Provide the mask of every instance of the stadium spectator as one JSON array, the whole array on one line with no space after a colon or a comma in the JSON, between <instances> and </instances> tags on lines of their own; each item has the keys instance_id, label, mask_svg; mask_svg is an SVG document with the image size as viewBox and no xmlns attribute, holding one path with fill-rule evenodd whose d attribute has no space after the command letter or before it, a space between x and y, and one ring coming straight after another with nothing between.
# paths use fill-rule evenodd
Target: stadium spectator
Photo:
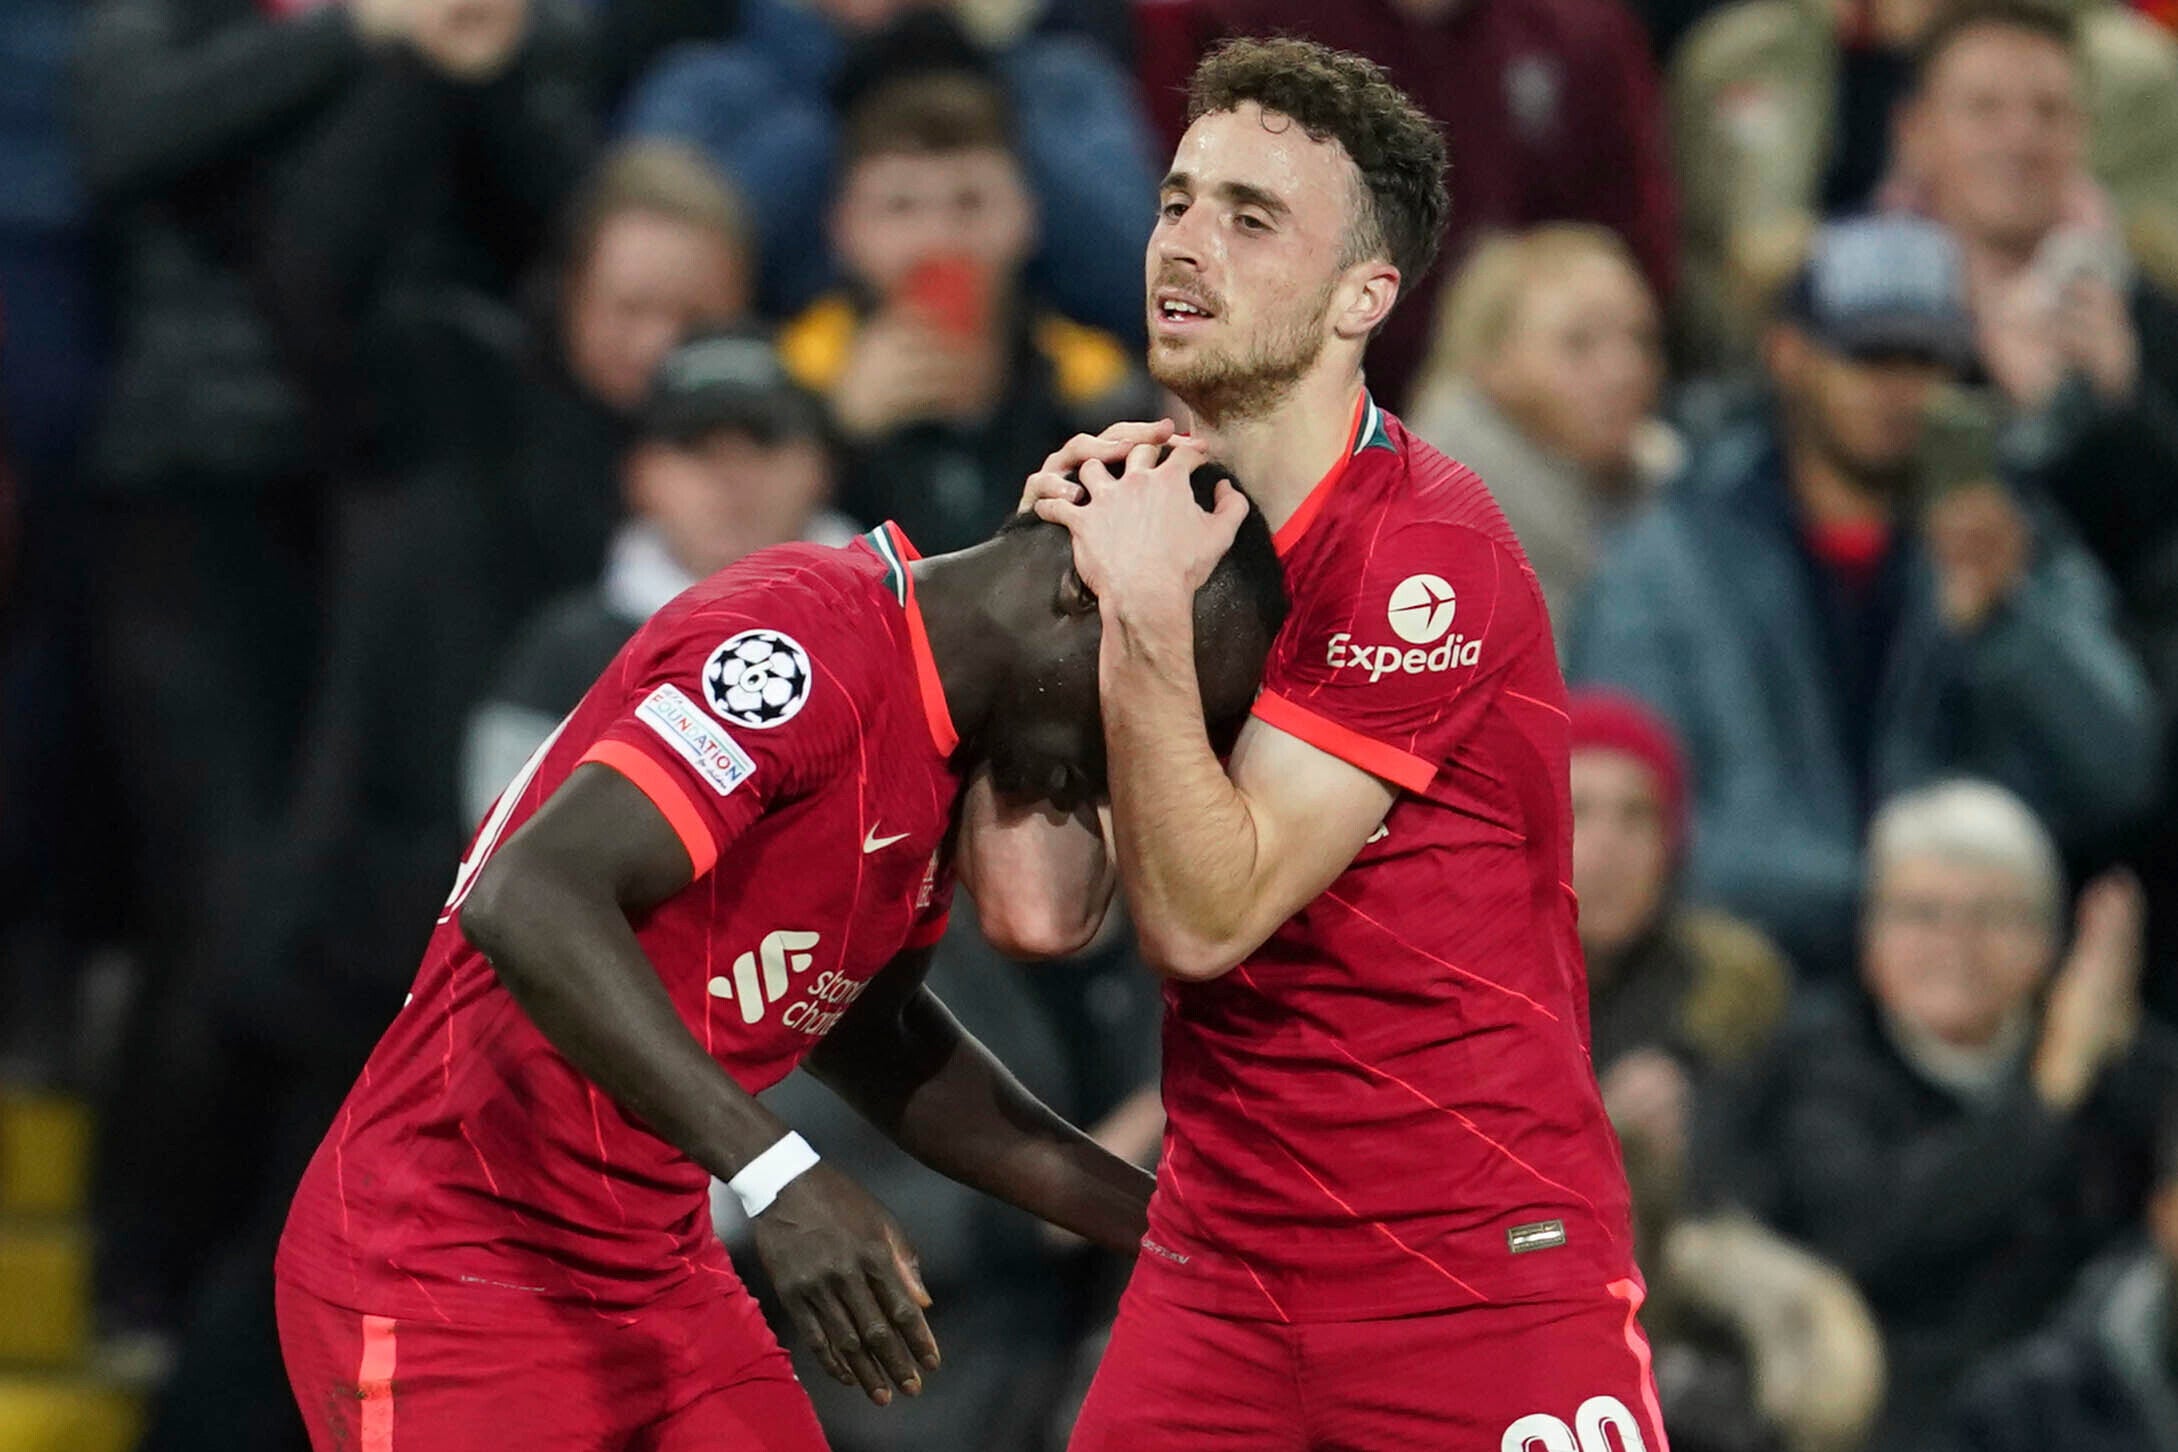
<instances>
[{"instance_id":1,"label":"stadium spectator","mask_svg":"<svg viewBox=\"0 0 2178 1452\"><path fill-rule=\"evenodd\" d=\"M1713 12L1686 37L1669 71L1671 131L1684 197L1684 284L1673 312L1688 361L1699 367L1735 366L1754 357L1769 294L1791 274L1817 221L1830 212L1865 205L1893 155L1892 116L1941 42L1930 31L1938 16L1987 8L1912 0L1742 0ZM2106 0L2054 0L2041 13L2077 17L2085 95L2092 98L2092 168L2144 236L2159 237L2158 257L2172 260L2169 240L2178 221L2178 43L2137 14Z\"/></svg>"},{"instance_id":2,"label":"stadium spectator","mask_svg":"<svg viewBox=\"0 0 2178 1452\"><path fill-rule=\"evenodd\" d=\"M1740 1214L1683 1215L1642 1179L1645 1173L1629 1150L1649 1296L1641 1318L1654 1346L1654 1369L1664 1421L1674 1452L1861 1452L1881 1404L1884 1369L1882 1338L1865 1301L1842 1271Z\"/></svg>"},{"instance_id":3,"label":"stadium spectator","mask_svg":"<svg viewBox=\"0 0 2178 1452\"><path fill-rule=\"evenodd\" d=\"M129 1108L109 1133L127 1150L126 1230L211 1269L191 1315L177 1371L156 1416L153 1452L233 1445L237 1406L269 1420L251 1439L300 1433L283 1401L266 1266L300 1169L400 997L472 820L461 813L458 772L462 724L521 620L549 599L596 576L619 516L617 470L642 393L641 378L690 328L733 319L751 273L733 201L700 158L639 148L609 161L572 205L561 266L541 287L557 306L545 332L532 337L488 300L450 303L434 348L418 342L415 429L433 465L390 499L357 498L347 512L325 676L314 704L293 796L248 866L215 958L140 1064L127 1065L118 1096ZM206 1121L224 1126L210 1146L193 1129Z\"/></svg>"},{"instance_id":4,"label":"stadium spectator","mask_svg":"<svg viewBox=\"0 0 2178 1452\"><path fill-rule=\"evenodd\" d=\"M440 354L444 450L400 495L355 515L334 607L329 671L315 706L302 769L280 836L257 884L259 937L235 955L255 980L246 996L261 1023L292 1044L312 1025L334 1037L316 1053L351 1070L375 1037L371 1005L402 986L384 977L421 950L416 938L445 889L444 864L472 826L459 793L460 740L468 712L488 688L515 630L540 606L597 579L624 511L620 472L652 375L680 340L697 329L736 322L754 269L738 230L738 208L699 157L641 146L610 160L575 202L555 329L541 337L474 329L475 356L451 346ZM314 980L299 984L288 966L302 960L320 965Z\"/></svg>"},{"instance_id":5,"label":"stadium spectator","mask_svg":"<svg viewBox=\"0 0 2178 1452\"><path fill-rule=\"evenodd\" d=\"M1870 830L1861 976L1865 990L1810 1009L1790 1029L1754 1118L1735 1188L1755 1214L1849 1270L1874 1308L1887 1336L1892 1377L1877 1452L1917 1452L1950 1405L1959 1377L1992 1349L2036 1326L2054 1310L2081 1269L2137 1224L2150 1177L2156 1128L2178 1073L2178 1050L2160 1025L2140 1021L2142 895L2129 876L2099 878L2082 894L2069 946L2063 931L2064 884L2054 843L2023 802L1992 784L1959 779L1915 789L1887 803Z\"/></svg>"},{"instance_id":6,"label":"stadium spectator","mask_svg":"<svg viewBox=\"0 0 2178 1452\"><path fill-rule=\"evenodd\" d=\"M1669 66L1686 36L1708 15L1731 0L1634 0L1633 8L1643 21L1648 33L1653 53L1661 65Z\"/></svg>"},{"instance_id":7,"label":"stadium spectator","mask_svg":"<svg viewBox=\"0 0 2178 1452\"><path fill-rule=\"evenodd\" d=\"M1127 417L1154 416L1155 397L1120 340L1053 312L1023 270L1041 226L1001 89L991 80L954 71L890 82L869 93L845 119L831 236L850 285L817 301L782 330L780 345L787 368L802 384L824 395L848 447L842 506L858 519L895 519L925 549L942 553L980 540L1015 507L1021 482L1059 439ZM1062 209L1054 225L1072 226Z\"/></svg>"},{"instance_id":8,"label":"stadium spectator","mask_svg":"<svg viewBox=\"0 0 2178 1452\"><path fill-rule=\"evenodd\" d=\"M404 298L457 286L506 297L530 270L551 226L589 169L593 144L585 29L559 0L408 0L401 44L384 47L279 163L260 225L263 279L279 344L304 386L315 431L313 449L339 478L377 467L384 435L400 438L405 420L387 413L378 378L366 363L386 317Z\"/></svg>"},{"instance_id":9,"label":"stadium spectator","mask_svg":"<svg viewBox=\"0 0 2178 1452\"><path fill-rule=\"evenodd\" d=\"M534 335L489 302L451 304L434 346L418 346L412 432L432 465L396 495L349 500L325 668L289 801L262 826L233 882L203 904L225 924L215 945L144 1026L146 1042L123 1057L105 1130L108 1186L100 1195L108 1248L185 1285L274 1182L284 1193L311 1146L302 1140L284 1161L263 1121L286 1111L301 1125L336 1102L401 992L398 963L414 957L465 831L455 781L461 725L516 625L543 601L595 578L619 515L616 463L645 374L688 327L736 314L750 268L733 227L734 204L705 166L692 158L638 151L606 165L574 205L550 323ZM209 1147L192 1136L207 1114L230 1129Z\"/></svg>"},{"instance_id":10,"label":"stadium spectator","mask_svg":"<svg viewBox=\"0 0 2178 1452\"><path fill-rule=\"evenodd\" d=\"M1881 1348L1867 1311L1844 1276L1743 1218L1703 1215L1690 1203L1688 1162L1702 1101L1723 1097L1767 1050L1786 1009L1790 973L1777 951L1751 929L1715 914L1684 909L1677 900L1676 877L1685 834L1686 768L1666 725L1635 701L1606 693L1577 692L1570 699L1574 833L1573 885L1581 903L1579 927L1589 972L1592 1052L1607 1108L1620 1135L1636 1206L1637 1233L1652 1295L1642 1318L1653 1339L1664 1422L1676 1447L1716 1452L1853 1447L1872 1419L1880 1386Z\"/></svg>"},{"instance_id":11,"label":"stadium spectator","mask_svg":"<svg viewBox=\"0 0 2178 1452\"><path fill-rule=\"evenodd\" d=\"M2042 12L2015 6L1966 7L1930 37L1917 92L1899 119L1899 169L1888 198L1924 212L1952 231L1965 250L1984 367L2013 414L2004 446L2007 462L2043 481L2106 565L2165 691L2178 690L2178 514L2168 507L2168 482L2178 471L2178 301L2151 282L2129 256L2118 214L2087 172L2085 95L2093 94L2095 44ZM2178 212L2178 136L2172 136L2164 200ZM2172 61L2163 99L2178 113L2178 60ZM2157 138L2160 130L2138 125L2126 134ZM2135 241L2147 229L2129 217Z\"/></svg>"},{"instance_id":12,"label":"stadium spectator","mask_svg":"<svg viewBox=\"0 0 2178 1452\"><path fill-rule=\"evenodd\" d=\"M1911 219L1874 219L1824 228L1765 345L1773 402L1698 448L1687 475L1607 556L1572 637L1571 676L1628 690L1662 713L1691 754L1696 797L1688 885L1695 898L1735 910L1772 934L1811 978L1846 974L1863 829L1872 804L1937 775L1966 771L2000 780L2034 803L2064 840L2077 842L2118 826L2146 807L2155 767L2156 721L2144 675L2117 633L2106 583L2091 558L2056 527L2040 525L1991 477L1929 478L1919 466L1930 396L1969 362L1969 330L1958 251L1940 229Z\"/></svg>"},{"instance_id":13,"label":"stadium spectator","mask_svg":"<svg viewBox=\"0 0 2178 1452\"><path fill-rule=\"evenodd\" d=\"M685 43L726 41L741 31L742 0L588 0L593 19L590 71L595 114L606 117L618 115L636 86L668 52Z\"/></svg>"},{"instance_id":14,"label":"stadium spectator","mask_svg":"<svg viewBox=\"0 0 2178 1452\"><path fill-rule=\"evenodd\" d=\"M1621 0L1354 0L1331 6L1312 0L1201 0L1189 25L1200 45L1228 35L1297 34L1369 57L1443 126L1449 154L1450 222L1441 252L1447 265L1425 277L1402 279L1401 304L1370 349L1369 386L1383 404L1403 413L1425 353L1443 279L1477 237L1558 220L1589 221L1608 227L1626 239L1654 290L1668 298L1677 277L1677 187L1670 173L1658 78L1640 23ZM1161 118L1175 141L1183 126L1176 106ZM1190 56L1171 81L1183 92ZM1145 77L1154 94L1160 80Z\"/></svg>"},{"instance_id":15,"label":"stadium spectator","mask_svg":"<svg viewBox=\"0 0 2178 1452\"><path fill-rule=\"evenodd\" d=\"M1677 900L1677 871L1685 845L1687 784L1683 757L1666 724L1632 697L1584 690L1571 698L1572 800L1575 819L1573 885L1581 903L1579 928L1589 972L1592 1054L1608 1108L1623 1142L1640 1141L1647 1161L1675 1175L1689 1146L1692 1101L1719 1079L1746 1068L1761 1056L1784 1016L1791 975L1780 954L1755 931L1718 914L1684 908Z\"/></svg>"},{"instance_id":16,"label":"stadium spectator","mask_svg":"<svg viewBox=\"0 0 2178 1452\"><path fill-rule=\"evenodd\" d=\"M2178 511L2170 508L2170 481L2178 475L2178 310L2166 225L2161 241L2133 191L2103 197L2084 162L2104 176L2104 153L2115 144L2144 152L2159 147L2178 169L2178 113L2164 126L2134 116L2118 137L2105 134L2104 53L2092 25L2074 32L2044 12L2009 5L1964 7L1930 38L1918 93L1899 117L1899 168L1887 200L1923 211L1950 229L1965 249L1984 366L2006 408L1997 452L2008 467L2037 481L2067 515L2116 585L2126 627L2161 695L2166 722L2178 706ZM2165 812L2132 847L2151 896L2151 944L2158 955L2178 950L2178 830ZM2166 75L2159 94L2164 109L2178 112L2178 80ZM2178 178L2159 191L2165 208L2178 212ZM2170 1010L2174 986L2159 974L2157 1007ZM2145 54L2178 51L2178 42L2163 34ZM2097 110L2091 149L2085 119L2090 97ZM2165 779L2178 767L2166 750Z\"/></svg>"},{"instance_id":17,"label":"stadium spectator","mask_svg":"<svg viewBox=\"0 0 2178 1452\"><path fill-rule=\"evenodd\" d=\"M497 796L645 620L682 590L753 551L794 540L843 545L857 532L854 523L824 508L831 491L831 462L821 404L786 378L768 335L744 331L704 335L681 344L661 365L638 431L619 468L630 517L614 531L600 580L547 604L522 627L493 687L471 714L461 758L461 822L482 821Z\"/></svg>"},{"instance_id":18,"label":"stadium spectator","mask_svg":"<svg viewBox=\"0 0 2178 1452\"><path fill-rule=\"evenodd\" d=\"M731 42L685 45L669 52L633 95L625 122L635 134L681 139L704 149L750 199L763 230L764 306L778 316L799 310L853 269L849 259L823 250L831 180L851 163L839 154L844 113L871 86L915 72L971 70L998 76L1011 102L1021 165L1043 213L1067 222L1043 234L1032 272L1038 286L1070 315L1135 338L1143 327L1138 256L1155 208L1150 139L1129 77L1093 44L1075 35L1030 34L995 55L979 50L933 0L744 0L742 29Z\"/></svg>"},{"instance_id":19,"label":"stadium spectator","mask_svg":"<svg viewBox=\"0 0 2178 1452\"><path fill-rule=\"evenodd\" d=\"M92 531L90 676L93 719L128 723L98 773L114 782L120 840L110 846L105 888L131 907L148 983L121 1063L143 1065L166 1037L164 1007L207 956L218 886L275 813L289 775L317 653L323 482L312 470L297 379L278 353L261 301L261 243L275 175L409 31L411 7L385 0L307 8L229 0L102 0L85 7L70 100L79 177L106 237L114 354L110 385L85 455L84 486ZM102 1153L100 1208L135 1225L109 1224L101 1237L103 1298L131 1322L168 1323L200 1263L199 1247L166 1238L153 1178L111 1161L120 1144ZM125 1138L144 1103L127 1085L106 1124Z\"/></svg>"},{"instance_id":20,"label":"stadium spectator","mask_svg":"<svg viewBox=\"0 0 2178 1452\"><path fill-rule=\"evenodd\" d=\"M1606 534L1682 463L1683 449L1670 429L1652 417L1664 374L1658 309L1629 251L1615 234L1589 224L1549 224L1525 233L1488 240L1477 248L1443 299L1432 349L1405 420L1418 435L1480 473L1512 525L1538 576L1561 644Z\"/></svg>"},{"instance_id":21,"label":"stadium spectator","mask_svg":"<svg viewBox=\"0 0 2178 1452\"><path fill-rule=\"evenodd\" d=\"M2129 1452L2178 1445L2178 1340L2174 1340L2173 1276L2178 1272L2178 1126L2167 1119L2158 1146L2155 1183L2147 1208L2148 1242L2103 1273L2083 1278L2082 1304L2067 1308L2048 1329L2011 1350L1992 1357L1959 1397L1951 1435L1932 1443L1941 1452Z\"/></svg>"},{"instance_id":22,"label":"stadium spectator","mask_svg":"<svg viewBox=\"0 0 2178 1452\"><path fill-rule=\"evenodd\" d=\"M9 807L0 817L0 1062L34 1077L51 1078L66 1068L75 960L85 938L111 932L111 905L95 900L110 844L90 822L104 813L85 810L85 783L68 779L92 760L82 667L87 643L82 634L88 554L77 461L98 395L104 351L87 202L76 174L65 115L67 67L83 23L77 0L31 0L13 7L0 36L0 205L0 473L8 496L0 529L0 797Z\"/></svg>"}]
</instances>

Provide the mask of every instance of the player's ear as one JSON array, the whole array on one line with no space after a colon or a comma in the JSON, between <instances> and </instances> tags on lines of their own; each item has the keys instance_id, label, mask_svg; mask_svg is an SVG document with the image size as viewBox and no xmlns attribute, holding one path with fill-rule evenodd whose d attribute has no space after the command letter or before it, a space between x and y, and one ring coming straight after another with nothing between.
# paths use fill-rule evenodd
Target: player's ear
<instances>
[{"instance_id":1,"label":"player's ear","mask_svg":"<svg viewBox=\"0 0 2178 1452\"><path fill-rule=\"evenodd\" d=\"M1386 260L1373 259L1357 264L1348 270L1340 291L1340 301L1334 323L1334 331L1343 339L1365 339L1383 323L1398 298L1401 280L1399 270Z\"/></svg>"},{"instance_id":2,"label":"player's ear","mask_svg":"<svg viewBox=\"0 0 2178 1452\"><path fill-rule=\"evenodd\" d=\"M1082 580L1077 570L1070 563L1063 574L1057 598L1060 612L1064 616L1071 619L1097 614L1099 607L1097 598Z\"/></svg>"}]
</instances>

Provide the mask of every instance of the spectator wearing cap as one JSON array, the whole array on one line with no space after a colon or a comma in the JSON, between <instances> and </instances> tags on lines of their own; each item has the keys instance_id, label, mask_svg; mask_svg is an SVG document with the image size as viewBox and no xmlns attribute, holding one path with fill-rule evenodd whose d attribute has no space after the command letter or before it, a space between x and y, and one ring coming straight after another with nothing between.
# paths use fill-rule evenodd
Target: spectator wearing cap
<instances>
[{"instance_id":1,"label":"spectator wearing cap","mask_svg":"<svg viewBox=\"0 0 2178 1452\"><path fill-rule=\"evenodd\" d=\"M1989 783L1958 778L1914 788L1885 804L1870 829L1858 985L1811 998L1789 1028L1744 1123L1741 1164L1726 1180L1748 1210L1847 1269L1882 1323L1890 1354L1890 1394L1873 1452L1926 1452L1934 1425L1949 1412L1962 1375L1994 1349L2033 1330L2062 1303L2082 1269L2138 1228L2151 1178L2157 1128L2178 1078L2178 1049L2164 1028L2141 1017L2142 896L2135 880L2117 872L2088 884L2066 933L2065 886L2055 843L2019 798Z\"/></svg>"},{"instance_id":2,"label":"spectator wearing cap","mask_svg":"<svg viewBox=\"0 0 2178 1452\"><path fill-rule=\"evenodd\" d=\"M1695 447L1687 474L1609 552L1573 633L1570 676L1632 693L1661 715L1688 751L1694 788L1687 884L1693 899L1737 912L1765 930L1815 979L1847 976L1864 825L1875 803L1938 775L1969 771L2007 784L2036 806L2063 841L2083 841L2143 809L2155 767L2156 721L2143 672L2118 634L2110 591L2095 561L2055 525L2037 521L1972 459L1944 479L1921 465L1930 400L1972 360L1959 249L1938 227L1911 219L1872 219L1825 227L1764 344L1770 396L1756 413Z\"/></svg>"},{"instance_id":3,"label":"spectator wearing cap","mask_svg":"<svg viewBox=\"0 0 2178 1452\"><path fill-rule=\"evenodd\" d=\"M664 362L620 468L629 514L611 538L601 579L544 606L521 628L492 688L470 716L461 764L462 821L481 821L496 796L646 620L681 591L756 550L796 540L837 545L852 539L856 525L825 507L831 491L831 461L821 403L786 377L769 336L747 331L704 335L681 345Z\"/></svg>"},{"instance_id":4,"label":"spectator wearing cap","mask_svg":"<svg viewBox=\"0 0 2178 1452\"><path fill-rule=\"evenodd\" d=\"M2147 1205L2147 1242L2084 1286L2079 1305L2069 1308L2041 1333L1986 1362L1958 1397L1948 1435L1931 1441L1933 1452L2133 1452L2178 1447L2178 1247L2178 1120L2167 1115L2157 1145L2155 1184Z\"/></svg>"},{"instance_id":5,"label":"spectator wearing cap","mask_svg":"<svg viewBox=\"0 0 2178 1452\"><path fill-rule=\"evenodd\" d=\"M1684 461L1677 434L1653 416L1665 376L1658 306L1629 249L1615 234L1592 224L1556 223L1485 241L1473 253L1444 297L1432 347L1406 420L1411 430L1482 475L1516 533L1541 585L1560 644L1605 538Z\"/></svg>"},{"instance_id":6,"label":"spectator wearing cap","mask_svg":"<svg viewBox=\"0 0 2178 1452\"><path fill-rule=\"evenodd\" d=\"M792 315L853 270L847 258L812 244L825 235L833 178L850 163L843 155L845 115L869 89L912 73L970 73L1000 86L1011 105L1012 148L1041 212L1067 222L1039 236L1031 271L1038 286L1070 315L1134 338L1142 329L1140 254L1153 218L1156 176L1151 140L1132 79L1090 41L1074 35L1028 34L992 51L979 45L934 0L742 0L742 28L731 42L683 45L669 52L631 98L625 121L634 134L682 140L704 149L749 198L763 229L764 305L770 316Z\"/></svg>"},{"instance_id":7,"label":"spectator wearing cap","mask_svg":"<svg viewBox=\"0 0 2178 1452\"><path fill-rule=\"evenodd\" d=\"M780 346L789 373L825 398L848 449L842 503L856 518L893 519L934 553L965 547L983 538L1016 507L1019 484L1058 439L1127 417L1155 416L1156 398L1134 356L1116 337L1073 321L1050 306L1024 270L1042 223L1019 156L1003 90L971 73L934 73L886 83L866 96L845 119L830 236L851 280L782 328Z\"/></svg>"}]
</instances>

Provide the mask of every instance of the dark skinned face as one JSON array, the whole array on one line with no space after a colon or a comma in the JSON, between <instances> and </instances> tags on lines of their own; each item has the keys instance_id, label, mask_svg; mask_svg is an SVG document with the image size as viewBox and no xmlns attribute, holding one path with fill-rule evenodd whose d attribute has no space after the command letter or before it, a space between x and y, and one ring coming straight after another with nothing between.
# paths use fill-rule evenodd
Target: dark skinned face
<instances>
[{"instance_id":1,"label":"dark skinned face","mask_svg":"<svg viewBox=\"0 0 2178 1452\"><path fill-rule=\"evenodd\" d=\"M1045 800L1066 813L1108 797L1105 743L1098 688L1101 622L1095 601L1073 569L1070 539L1060 526L1045 526L1024 543L1031 557L1024 570L1036 600L1034 610L1024 610L1012 687L994 705L987 736L987 756L995 787L1016 800ZM1226 752L1254 697L1269 643L1255 618L1230 591L1211 586L1198 596L1195 612L1198 678L1217 749Z\"/></svg>"},{"instance_id":2,"label":"dark skinned face","mask_svg":"<svg viewBox=\"0 0 2178 1452\"><path fill-rule=\"evenodd\" d=\"M988 734L988 757L994 786L1004 795L1021 800L1047 800L1064 812L1104 797L1106 790L1104 745L1097 686L1101 622L1095 602L1073 569L1070 544L1062 528L1048 525L1031 531L1021 544L1026 552L1023 625L1010 686L994 703Z\"/></svg>"}]
</instances>

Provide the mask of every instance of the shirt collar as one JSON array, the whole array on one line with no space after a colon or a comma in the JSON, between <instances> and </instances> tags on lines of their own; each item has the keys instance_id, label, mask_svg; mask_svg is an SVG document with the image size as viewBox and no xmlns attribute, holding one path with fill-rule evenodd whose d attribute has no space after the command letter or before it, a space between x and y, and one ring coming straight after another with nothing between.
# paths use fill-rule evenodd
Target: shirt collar
<instances>
[{"instance_id":1,"label":"shirt collar","mask_svg":"<svg viewBox=\"0 0 2178 1452\"><path fill-rule=\"evenodd\" d=\"M951 758L960 742L950 713L915 592L911 563L922 558L897 524L889 521L859 537L885 565L887 586L901 606L906 619L919 692L933 743L941 757Z\"/></svg>"},{"instance_id":2,"label":"shirt collar","mask_svg":"<svg viewBox=\"0 0 2178 1452\"><path fill-rule=\"evenodd\" d=\"M1357 400L1346 446L1327 472L1311 490L1295 511L1273 535L1274 548L1281 558L1288 555L1320 513L1355 456L1370 447L1395 449L1384 423L1384 416L1365 387Z\"/></svg>"}]
</instances>

